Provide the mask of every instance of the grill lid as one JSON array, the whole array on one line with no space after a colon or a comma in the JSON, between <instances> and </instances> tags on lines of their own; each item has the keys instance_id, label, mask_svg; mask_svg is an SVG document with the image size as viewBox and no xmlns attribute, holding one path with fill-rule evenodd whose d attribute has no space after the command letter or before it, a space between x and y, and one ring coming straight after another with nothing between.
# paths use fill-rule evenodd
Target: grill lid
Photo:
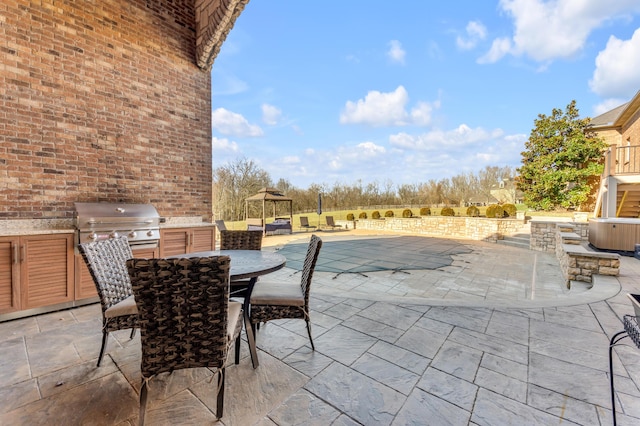
<instances>
[{"instance_id":1,"label":"grill lid","mask_svg":"<svg viewBox=\"0 0 640 426\"><path fill-rule=\"evenodd\" d=\"M76 227L81 230L102 229L116 229L121 226L126 228L135 227L159 227L159 221L160 217L154 206L150 204L101 203L87 203L75 202L76 214Z\"/></svg>"}]
</instances>

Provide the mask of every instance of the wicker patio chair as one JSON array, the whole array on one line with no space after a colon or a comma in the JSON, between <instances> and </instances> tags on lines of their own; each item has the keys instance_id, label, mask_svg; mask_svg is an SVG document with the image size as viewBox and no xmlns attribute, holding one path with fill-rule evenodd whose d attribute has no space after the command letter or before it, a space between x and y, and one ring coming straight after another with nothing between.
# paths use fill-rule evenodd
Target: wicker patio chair
<instances>
[{"instance_id":1,"label":"wicker patio chair","mask_svg":"<svg viewBox=\"0 0 640 426\"><path fill-rule=\"evenodd\" d=\"M251 295L250 302L249 322L255 335L256 324L277 319L305 319L310 342L313 350L315 349L311 333L309 302L309 297L312 278L315 267L322 244L322 240L313 234L308 246L301 277L301 281L299 285L295 283L284 283L276 281L268 281L268 277L255 284Z\"/></svg>"},{"instance_id":2,"label":"wicker patio chair","mask_svg":"<svg viewBox=\"0 0 640 426\"><path fill-rule=\"evenodd\" d=\"M263 232L259 230L226 230L220 232L220 250L261 250L263 236ZM233 280L230 284L230 295L236 297L244 297L244 294L249 285L250 280L248 278L243 280Z\"/></svg>"},{"instance_id":3,"label":"wicker patio chair","mask_svg":"<svg viewBox=\"0 0 640 426\"><path fill-rule=\"evenodd\" d=\"M197 258L151 259L130 259L127 263L133 290L138 305L142 352L141 365L142 384L140 392L140 424L144 424L149 379L161 373L190 368L216 368L218 376L218 389L216 415L220 419L223 414L225 366L229 349L235 341L235 364L239 363L240 335L242 327L242 303L229 301L229 283L230 259L227 255Z\"/></svg>"},{"instance_id":4,"label":"wicker patio chair","mask_svg":"<svg viewBox=\"0 0 640 426\"><path fill-rule=\"evenodd\" d=\"M308 219L308 217L302 216L299 218L300 222L300 229L306 229L304 230L315 229L316 227L317 226L310 225Z\"/></svg>"},{"instance_id":5,"label":"wicker patio chair","mask_svg":"<svg viewBox=\"0 0 640 426\"><path fill-rule=\"evenodd\" d=\"M100 366L105 351L109 333L116 330L132 329L130 337L133 338L138 322L138 313L125 261L133 257L127 238L123 236L122 237L79 244L79 249L94 281L101 303L103 323L102 331L103 335L101 348L96 367Z\"/></svg>"}]
</instances>

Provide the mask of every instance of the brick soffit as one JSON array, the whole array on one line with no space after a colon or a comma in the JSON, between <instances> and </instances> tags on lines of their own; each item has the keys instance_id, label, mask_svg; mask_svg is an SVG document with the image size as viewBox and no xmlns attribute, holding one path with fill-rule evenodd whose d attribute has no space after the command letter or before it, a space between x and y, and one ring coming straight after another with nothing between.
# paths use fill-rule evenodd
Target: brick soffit
<instances>
[{"instance_id":1,"label":"brick soffit","mask_svg":"<svg viewBox=\"0 0 640 426\"><path fill-rule=\"evenodd\" d=\"M204 71L210 71L217 55L228 34L232 28L238 16L241 14L249 0L196 0L195 4L196 18L196 63L198 67Z\"/></svg>"}]
</instances>

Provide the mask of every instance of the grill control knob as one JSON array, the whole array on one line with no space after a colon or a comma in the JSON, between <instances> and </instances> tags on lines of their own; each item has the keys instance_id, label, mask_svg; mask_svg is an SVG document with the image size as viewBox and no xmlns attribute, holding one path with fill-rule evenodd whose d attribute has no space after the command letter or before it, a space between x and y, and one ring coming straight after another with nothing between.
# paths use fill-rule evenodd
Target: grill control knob
<instances>
[{"instance_id":1,"label":"grill control knob","mask_svg":"<svg viewBox=\"0 0 640 426\"><path fill-rule=\"evenodd\" d=\"M119 236L119 234L115 231L114 231L110 233L109 237L112 238L118 238Z\"/></svg>"},{"instance_id":2,"label":"grill control knob","mask_svg":"<svg viewBox=\"0 0 640 426\"><path fill-rule=\"evenodd\" d=\"M154 236L154 232L152 230L148 230L150 231L147 231L147 235L148 237L152 237Z\"/></svg>"},{"instance_id":3,"label":"grill control knob","mask_svg":"<svg viewBox=\"0 0 640 426\"><path fill-rule=\"evenodd\" d=\"M90 240L95 241L98 239L98 235L94 232L93 232L89 234L88 237Z\"/></svg>"},{"instance_id":4,"label":"grill control knob","mask_svg":"<svg viewBox=\"0 0 640 426\"><path fill-rule=\"evenodd\" d=\"M128 238L133 239L135 239L137 236L137 232L135 231L131 231L130 233L129 231Z\"/></svg>"}]
</instances>

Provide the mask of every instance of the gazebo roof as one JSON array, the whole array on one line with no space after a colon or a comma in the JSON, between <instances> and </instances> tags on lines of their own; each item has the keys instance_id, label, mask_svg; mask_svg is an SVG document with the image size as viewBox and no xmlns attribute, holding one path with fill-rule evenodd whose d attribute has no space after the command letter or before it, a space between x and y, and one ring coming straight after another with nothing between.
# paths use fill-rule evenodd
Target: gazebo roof
<instances>
[{"instance_id":1,"label":"gazebo roof","mask_svg":"<svg viewBox=\"0 0 640 426\"><path fill-rule=\"evenodd\" d=\"M252 196L247 198L246 201L262 200L269 201L292 201L292 198L284 196L278 189L272 188L263 188L256 194Z\"/></svg>"}]
</instances>

